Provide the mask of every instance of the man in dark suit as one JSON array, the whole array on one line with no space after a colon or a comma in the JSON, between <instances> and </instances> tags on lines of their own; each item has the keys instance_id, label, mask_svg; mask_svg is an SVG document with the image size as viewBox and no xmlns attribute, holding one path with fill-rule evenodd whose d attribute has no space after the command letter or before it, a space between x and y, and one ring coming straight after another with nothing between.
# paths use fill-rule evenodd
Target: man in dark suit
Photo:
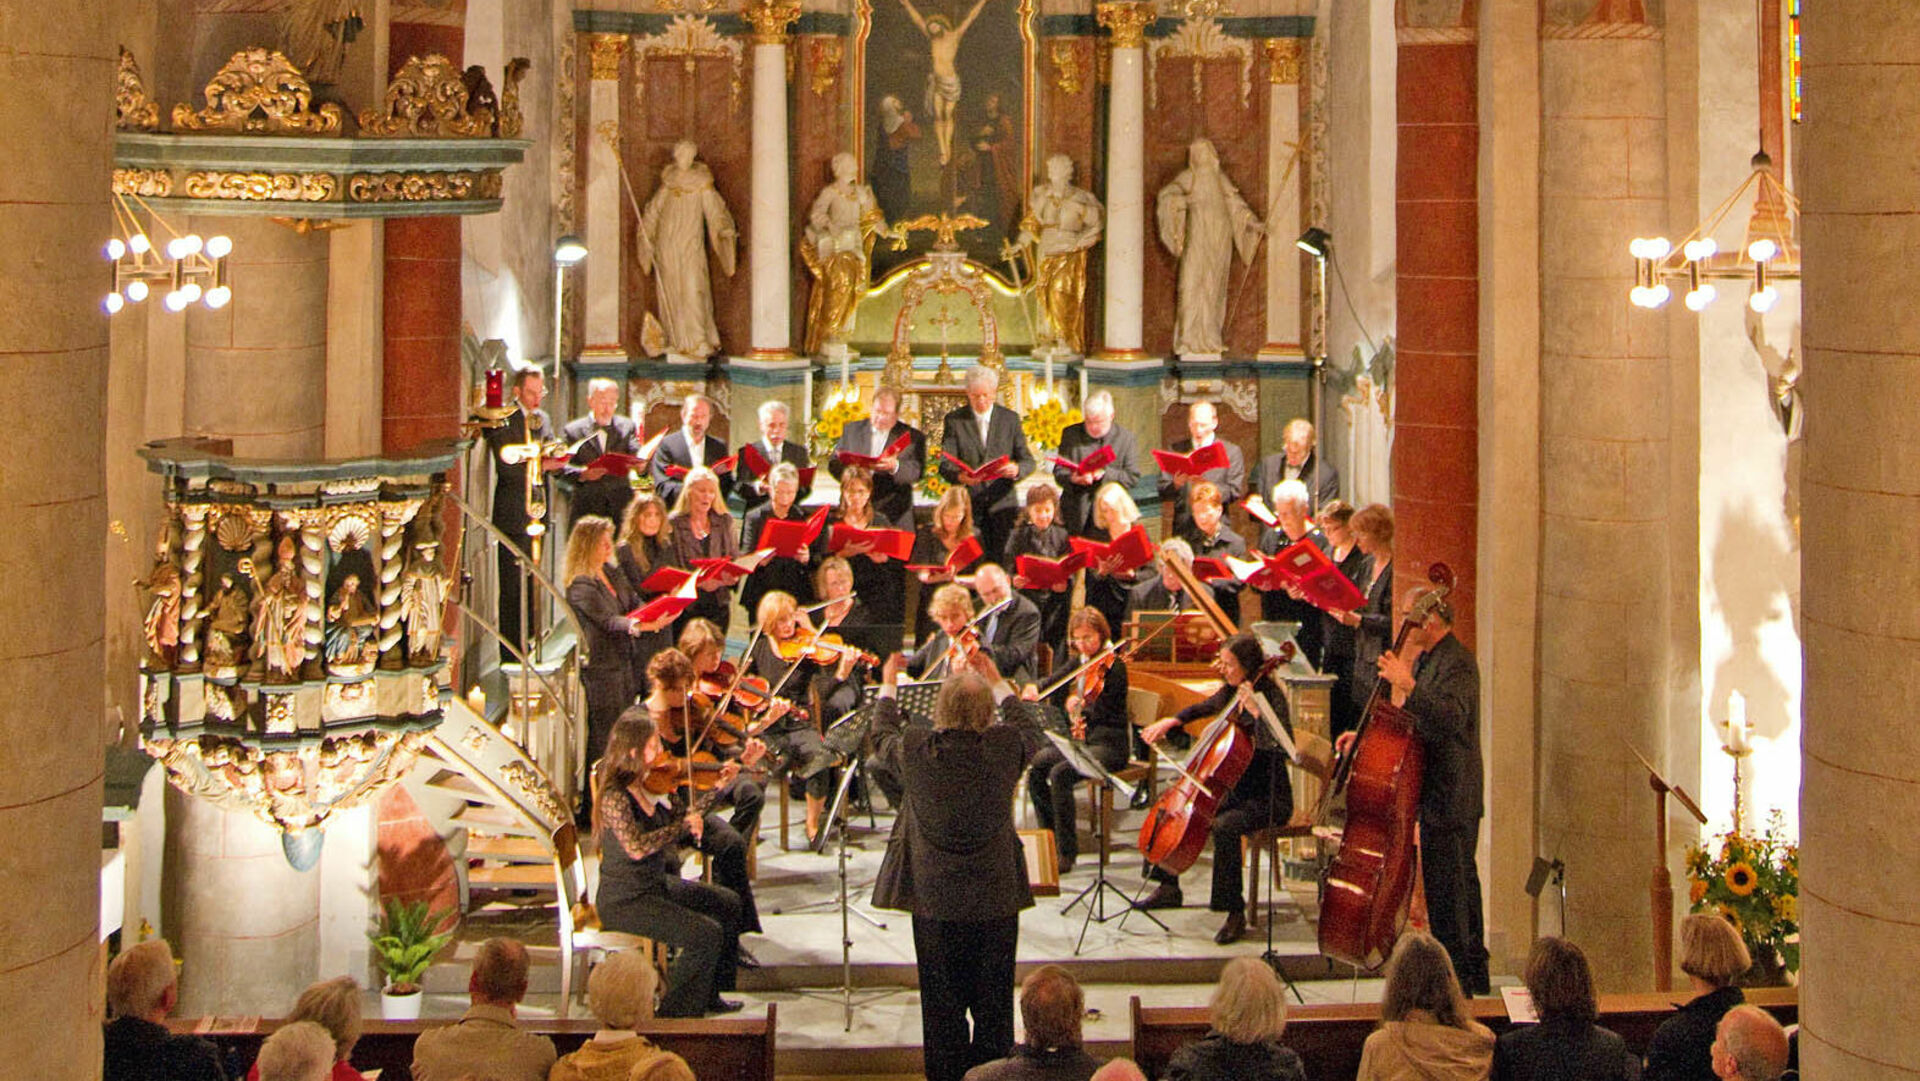
<instances>
[{"instance_id":1,"label":"man in dark suit","mask_svg":"<svg viewBox=\"0 0 1920 1081\"><path fill-rule=\"evenodd\" d=\"M925 1074L930 1081L960 1081L969 1068L1007 1055L1014 1045L1013 992L1020 912L1033 905L1021 845L1012 820L1012 796L1029 760L1023 730L1037 725L1035 706L1020 700L984 651L975 654L972 668L949 679L939 692L931 729L911 727L893 695L904 660L897 654L886 661L873 728L874 759L901 779L904 796L873 891L875 906L911 912L921 995Z\"/></svg>"},{"instance_id":2,"label":"man in dark suit","mask_svg":"<svg viewBox=\"0 0 1920 1081\"><path fill-rule=\"evenodd\" d=\"M1195 607L1179 579L1166 569L1166 557L1174 557L1190 563L1194 554L1187 541L1179 538L1171 538L1159 545L1159 570L1151 577L1134 585L1130 591L1127 610L1129 614L1142 611L1175 611Z\"/></svg>"},{"instance_id":3,"label":"man in dark suit","mask_svg":"<svg viewBox=\"0 0 1920 1081\"><path fill-rule=\"evenodd\" d=\"M727 456L726 443L708 432L713 413L712 402L702 394L691 394L684 400L681 412L682 426L664 437L654 453L651 470L655 490L671 513L683 486L685 472L677 478L669 474L669 466L687 470L698 467L710 467ZM733 484L733 473L719 474L722 509Z\"/></svg>"},{"instance_id":4,"label":"man in dark suit","mask_svg":"<svg viewBox=\"0 0 1920 1081\"><path fill-rule=\"evenodd\" d=\"M1285 480L1300 480L1312 496L1312 512L1339 498L1340 477L1337 469L1318 455L1314 425L1303 418L1294 418L1283 428L1283 451L1262 457L1255 470L1252 492L1264 502L1271 501L1275 487Z\"/></svg>"},{"instance_id":5,"label":"man in dark suit","mask_svg":"<svg viewBox=\"0 0 1920 1081\"><path fill-rule=\"evenodd\" d=\"M1077 463L1104 447L1111 447L1115 457L1113 463L1083 475L1057 463L1052 469L1060 490L1060 523L1071 536L1091 536L1093 498L1098 489L1106 483L1116 483L1130 490L1141 474L1139 454L1132 432L1114 424L1114 403L1110 391L1098 390L1089 395L1084 407L1084 421L1067 427L1062 433L1058 457Z\"/></svg>"},{"instance_id":6,"label":"man in dark suit","mask_svg":"<svg viewBox=\"0 0 1920 1081\"><path fill-rule=\"evenodd\" d=\"M1231 505L1244 495L1246 476L1244 457L1239 447L1216 437L1218 422L1217 407L1211 401L1199 401L1190 406L1188 421L1190 438L1176 442L1170 449L1176 453L1188 454L1218 441L1225 451L1228 459L1227 466L1206 471L1197 477L1161 474L1158 485L1162 503L1171 503L1174 508L1173 533L1184 534L1191 525L1191 514L1188 502L1191 485L1201 480L1212 482L1220 491L1225 504Z\"/></svg>"},{"instance_id":7,"label":"man in dark suit","mask_svg":"<svg viewBox=\"0 0 1920 1081\"><path fill-rule=\"evenodd\" d=\"M1045 674L1038 670L1036 651L1040 640L1041 616L1037 607L1025 597L1014 592L1005 570L995 563L979 565L974 574L974 587L981 600L983 611L1007 600L1007 606L987 617L981 624L981 640L993 657L997 668L1017 683L1033 682Z\"/></svg>"},{"instance_id":8,"label":"man in dark suit","mask_svg":"<svg viewBox=\"0 0 1920 1081\"><path fill-rule=\"evenodd\" d=\"M626 507L634 495L630 479L626 472L610 473L603 469L587 468L594 460L607 453L638 455L640 447L637 426L632 419L617 413L620 391L619 384L613 379L596 378L589 380L587 398L589 413L568 423L562 430L561 439L569 446L579 445L569 462L569 473L576 481L571 504L569 526L587 514L609 518L618 530Z\"/></svg>"},{"instance_id":9,"label":"man in dark suit","mask_svg":"<svg viewBox=\"0 0 1920 1081\"><path fill-rule=\"evenodd\" d=\"M1014 482L1035 463L1017 413L994 402L1000 380L997 371L978 365L969 369L965 380L968 404L945 416L941 444L943 452L973 468L1006 455L1011 460L994 476L970 487L974 522L986 552L1002 553L1020 512ZM951 484L960 484L960 471L953 462L943 457L939 465L940 474Z\"/></svg>"},{"instance_id":10,"label":"man in dark suit","mask_svg":"<svg viewBox=\"0 0 1920 1081\"><path fill-rule=\"evenodd\" d=\"M519 551L502 544L497 550L497 625L503 637L516 648L521 646L522 601L527 577L521 558L531 551L527 458L521 450L507 450L532 442L541 442L558 437L549 416L540 406L545 393L543 373L537 368L519 369L514 376L514 393L519 409L496 428L484 430L484 438L495 473L491 520ZM567 460L542 458L543 470L565 469ZM540 486L539 502L548 506L545 476L533 480ZM529 630L537 613L531 606L526 613Z\"/></svg>"},{"instance_id":11,"label":"man in dark suit","mask_svg":"<svg viewBox=\"0 0 1920 1081\"><path fill-rule=\"evenodd\" d=\"M891 457L883 457L873 472L872 506L895 528L912 531L914 527L914 489L924 472L927 446L925 434L899 420L900 392L891 386L876 390L869 418L849 422L843 429L834 453L827 462L828 471L838 480L845 468L838 455L838 451L877 457L903 435L911 437L908 446Z\"/></svg>"},{"instance_id":12,"label":"man in dark suit","mask_svg":"<svg viewBox=\"0 0 1920 1081\"><path fill-rule=\"evenodd\" d=\"M784 462L794 465L797 470L804 470L813 464L803 443L789 441L790 407L782 400L770 399L761 403L756 413L762 438L751 444L766 461L769 469ZM743 525L748 514L769 500L770 492L766 475L756 477L743 464L736 467L743 508L742 517ZM812 491L811 479L803 477L795 503L804 505Z\"/></svg>"},{"instance_id":13,"label":"man in dark suit","mask_svg":"<svg viewBox=\"0 0 1920 1081\"><path fill-rule=\"evenodd\" d=\"M220 1053L212 1043L199 1037L172 1034L164 1023L176 1005L178 989L172 952L165 939L153 939L128 947L109 965L106 976L106 1000L114 1019L103 1027L103 1081L226 1081Z\"/></svg>"},{"instance_id":14,"label":"man in dark suit","mask_svg":"<svg viewBox=\"0 0 1920 1081\"><path fill-rule=\"evenodd\" d=\"M1406 617L1416 622L1401 653L1383 652L1377 663L1380 677L1392 687L1392 701L1411 714L1426 757L1420 796L1420 861L1432 932L1452 958L1463 989L1471 996L1490 992L1482 906L1475 852L1483 806L1479 719L1479 679L1475 657L1452 633L1452 607L1429 586L1420 586L1408 595ZM1340 736L1340 747L1352 746L1352 734Z\"/></svg>"}]
</instances>

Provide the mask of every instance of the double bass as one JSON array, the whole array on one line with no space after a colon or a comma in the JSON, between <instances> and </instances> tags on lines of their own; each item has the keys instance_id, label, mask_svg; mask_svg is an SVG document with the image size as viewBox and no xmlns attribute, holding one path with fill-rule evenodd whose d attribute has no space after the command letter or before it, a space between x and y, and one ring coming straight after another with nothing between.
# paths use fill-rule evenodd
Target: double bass
<instances>
[{"instance_id":1,"label":"double bass","mask_svg":"<svg viewBox=\"0 0 1920 1081\"><path fill-rule=\"evenodd\" d=\"M1392 703L1386 679L1377 680L1348 753L1341 759L1327 787L1322 811L1333 820L1343 816L1337 851L1321 877L1318 941L1322 954L1373 971L1386 961L1406 922L1417 865L1414 845L1425 756L1411 715ZM1454 574L1445 563L1434 563L1427 576L1435 588L1415 602L1398 632L1392 651L1400 653L1412 629L1422 624L1453 586Z\"/></svg>"}]
</instances>

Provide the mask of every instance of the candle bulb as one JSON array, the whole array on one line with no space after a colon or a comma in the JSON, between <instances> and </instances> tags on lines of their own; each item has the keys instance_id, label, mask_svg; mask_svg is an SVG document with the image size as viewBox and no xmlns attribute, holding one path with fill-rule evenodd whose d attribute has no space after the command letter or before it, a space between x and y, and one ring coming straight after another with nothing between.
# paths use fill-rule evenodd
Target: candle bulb
<instances>
[{"instance_id":1,"label":"candle bulb","mask_svg":"<svg viewBox=\"0 0 1920 1081\"><path fill-rule=\"evenodd\" d=\"M490 368L485 373L485 406L490 409L497 409L502 407L504 402L504 371L498 368Z\"/></svg>"}]
</instances>

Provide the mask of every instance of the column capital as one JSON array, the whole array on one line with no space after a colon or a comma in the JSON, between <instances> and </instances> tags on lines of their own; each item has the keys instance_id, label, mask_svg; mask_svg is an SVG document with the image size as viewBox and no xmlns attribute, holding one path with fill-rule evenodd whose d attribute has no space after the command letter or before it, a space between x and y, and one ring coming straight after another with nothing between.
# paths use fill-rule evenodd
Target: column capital
<instances>
[{"instance_id":1,"label":"column capital","mask_svg":"<svg viewBox=\"0 0 1920 1081\"><path fill-rule=\"evenodd\" d=\"M1276 85L1299 85L1301 81L1301 63L1303 51L1302 38L1266 38L1263 44L1268 57L1270 83Z\"/></svg>"},{"instance_id":2,"label":"column capital","mask_svg":"<svg viewBox=\"0 0 1920 1081\"><path fill-rule=\"evenodd\" d=\"M1109 29L1114 49L1137 49L1143 47L1145 29L1153 23L1157 16L1152 0L1112 0L1096 4L1098 22Z\"/></svg>"},{"instance_id":3,"label":"column capital","mask_svg":"<svg viewBox=\"0 0 1920 1081\"><path fill-rule=\"evenodd\" d=\"M597 80L616 80L619 76L621 59L628 46L628 39L626 34L594 34L589 37L591 79Z\"/></svg>"},{"instance_id":4,"label":"column capital","mask_svg":"<svg viewBox=\"0 0 1920 1081\"><path fill-rule=\"evenodd\" d=\"M788 27L798 19L802 10L799 0L750 0L743 6L743 14L753 28L752 41L757 45L785 45L788 40Z\"/></svg>"}]
</instances>

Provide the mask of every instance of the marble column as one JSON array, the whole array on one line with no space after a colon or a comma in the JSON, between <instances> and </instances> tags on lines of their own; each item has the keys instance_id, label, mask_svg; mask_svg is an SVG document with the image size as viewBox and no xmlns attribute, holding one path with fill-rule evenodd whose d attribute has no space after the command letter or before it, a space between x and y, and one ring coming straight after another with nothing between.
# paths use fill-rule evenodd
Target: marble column
<instances>
[{"instance_id":1,"label":"marble column","mask_svg":"<svg viewBox=\"0 0 1920 1081\"><path fill-rule=\"evenodd\" d=\"M1920 635L1920 565L1910 555L1920 548L1920 453L1905 434L1911 425L1920 343L1920 315L1911 302L1904 257L1920 239L1920 181L1890 123L1920 115L1920 23L1912 9L1864 0L1835 0L1806 25L1803 211L1806 380L1802 627L1805 646L1802 818L1802 1075L1876 1081L1920 1074L1920 990L1910 977L1920 959L1920 899L1909 886L1914 837L1920 830L1920 762L1911 715L1920 680L1912 642Z\"/></svg>"},{"instance_id":2,"label":"marble column","mask_svg":"<svg viewBox=\"0 0 1920 1081\"><path fill-rule=\"evenodd\" d=\"M1136 360L1143 356L1142 317L1146 211L1144 188L1145 105L1144 31L1156 18L1153 3L1140 0L1116 0L1097 4L1098 21L1111 32L1111 76L1110 80L1104 277L1105 309L1101 356ZM1156 437L1148 445L1159 445Z\"/></svg>"},{"instance_id":3,"label":"marble column","mask_svg":"<svg viewBox=\"0 0 1920 1081\"><path fill-rule=\"evenodd\" d=\"M0 182L0 293L9 316L0 327L0 370L17 401L6 436L15 467L0 473L0 563L14 570L0 599L0 677L8 691L0 715L0 890L6 933L0 936L0 1057L9 1076L78 1081L99 1076L102 985L98 942L105 546L108 542L104 455L110 322L100 309L111 275L98 253L114 226L109 208L115 45L106 5L53 6L25 0L0 0L0 24L8 28L7 48L0 52L0 84L23 89L0 104L0 138L15 154Z\"/></svg>"},{"instance_id":4,"label":"marble column","mask_svg":"<svg viewBox=\"0 0 1920 1081\"><path fill-rule=\"evenodd\" d=\"M589 135L587 139L584 239L591 254L584 264L585 291L583 353L605 358L624 357L622 307L622 272L624 264L620 162L618 157L622 58L628 47L628 38L621 34L595 34L588 37L591 79L587 96Z\"/></svg>"},{"instance_id":5,"label":"marble column","mask_svg":"<svg viewBox=\"0 0 1920 1081\"><path fill-rule=\"evenodd\" d=\"M801 13L799 0L752 0L743 10L752 27L751 210L749 217L750 315L750 357L775 361L791 357L791 282L793 274L790 229L790 178L787 76L789 27Z\"/></svg>"},{"instance_id":6,"label":"marble column","mask_svg":"<svg viewBox=\"0 0 1920 1081\"><path fill-rule=\"evenodd\" d=\"M1264 42L1269 65L1268 178L1272 201L1271 219L1268 223L1266 320L1261 359L1302 360L1307 337L1302 328L1302 253L1291 241L1301 230L1301 209L1308 176L1308 154L1300 123L1302 91L1309 41L1301 38L1273 38ZM1263 416L1263 437L1267 434Z\"/></svg>"},{"instance_id":7,"label":"marble column","mask_svg":"<svg viewBox=\"0 0 1920 1081\"><path fill-rule=\"evenodd\" d=\"M1653 861L1645 777L1625 747L1665 747L1673 651L1669 646L1671 530L1673 427L1667 312L1651 313L1627 305L1633 265L1621 255L1636 232L1668 223L1664 51L1660 29L1641 21L1545 23L1541 27L1540 282L1541 518L1538 735L1542 855L1566 860L1569 888L1568 927L1587 944L1600 991L1650 989L1652 938L1644 874L1621 872Z\"/></svg>"},{"instance_id":8,"label":"marble column","mask_svg":"<svg viewBox=\"0 0 1920 1081\"><path fill-rule=\"evenodd\" d=\"M397 454L430 439L457 439L464 410L461 347L461 219L449 216L392 219L386 222L384 248L385 284L383 304L384 354L381 382L382 419L381 448L387 454Z\"/></svg>"}]
</instances>

